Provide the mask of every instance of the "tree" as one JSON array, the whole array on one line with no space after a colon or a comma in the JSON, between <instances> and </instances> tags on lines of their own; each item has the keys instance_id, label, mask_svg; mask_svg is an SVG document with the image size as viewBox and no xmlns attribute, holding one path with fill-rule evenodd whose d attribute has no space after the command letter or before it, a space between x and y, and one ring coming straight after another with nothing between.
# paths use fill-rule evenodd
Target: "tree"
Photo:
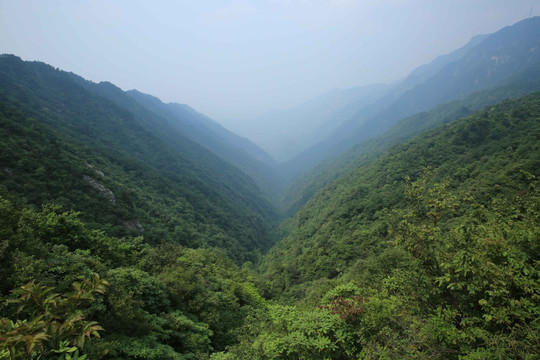
<instances>
[{"instance_id":1,"label":"tree","mask_svg":"<svg viewBox=\"0 0 540 360\"><path fill-rule=\"evenodd\" d=\"M96 295L104 295L108 283L96 274L93 279L73 283L74 292L59 294L54 292L54 288L39 285L31 282L12 291L13 298L5 301L7 305L17 305L17 316L16 320L4 318L0 320L0 358L21 359L46 358L55 354L60 358L70 359L78 356L78 351L83 349L85 340L93 336L100 337L99 331L104 330L97 322L89 320L88 306L96 299Z\"/></svg>"}]
</instances>

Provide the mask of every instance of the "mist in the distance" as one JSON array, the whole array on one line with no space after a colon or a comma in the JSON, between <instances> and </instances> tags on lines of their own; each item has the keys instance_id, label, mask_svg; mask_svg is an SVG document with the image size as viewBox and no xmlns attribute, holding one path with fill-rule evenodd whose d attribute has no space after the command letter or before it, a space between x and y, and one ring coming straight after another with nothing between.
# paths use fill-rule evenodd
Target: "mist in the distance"
<instances>
[{"instance_id":1,"label":"mist in the distance","mask_svg":"<svg viewBox=\"0 0 540 360\"><path fill-rule=\"evenodd\" d=\"M348 0L260 1L239 0L190 2L182 1L46 1L18 0L0 2L0 52L16 54L26 60L39 60L79 74L93 81L107 80L127 90L134 88L160 97L163 101L187 104L241 135L251 138L278 157L283 157L267 145L273 140L263 126L259 127L256 119L272 119L268 111L288 109L335 89L345 89L376 83L389 83L405 76L417 66L462 46L474 35L492 32L532 15L537 15L540 2L536 0L429 1L425 0L361 1ZM286 135L294 138L297 134L286 134L277 142L284 142L281 152L296 151L302 146L287 147ZM257 138L257 133L268 134L266 143Z\"/></svg>"}]
</instances>

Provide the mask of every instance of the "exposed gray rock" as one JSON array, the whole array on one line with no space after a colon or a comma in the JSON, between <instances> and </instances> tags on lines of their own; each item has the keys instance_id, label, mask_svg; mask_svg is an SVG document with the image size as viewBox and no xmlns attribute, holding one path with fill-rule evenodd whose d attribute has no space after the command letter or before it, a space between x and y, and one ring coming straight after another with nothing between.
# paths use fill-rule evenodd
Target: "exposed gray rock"
<instances>
[{"instance_id":1,"label":"exposed gray rock","mask_svg":"<svg viewBox=\"0 0 540 360\"><path fill-rule=\"evenodd\" d=\"M113 192L97 181L91 177L87 175L83 175L83 180L88 183L88 184L99 192L111 202L116 205L116 200Z\"/></svg>"},{"instance_id":2,"label":"exposed gray rock","mask_svg":"<svg viewBox=\"0 0 540 360\"><path fill-rule=\"evenodd\" d=\"M89 168L93 170L95 174L102 178L104 178L104 173L102 171L98 170L92 165L88 163L84 164Z\"/></svg>"},{"instance_id":3,"label":"exposed gray rock","mask_svg":"<svg viewBox=\"0 0 540 360\"><path fill-rule=\"evenodd\" d=\"M126 229L127 229L130 231L137 232L139 235L143 233L144 232L144 228L143 227L139 221L134 221L122 220L122 222Z\"/></svg>"},{"instance_id":4,"label":"exposed gray rock","mask_svg":"<svg viewBox=\"0 0 540 360\"><path fill-rule=\"evenodd\" d=\"M5 167L1 170L4 172L10 177L13 176L13 169L6 167Z\"/></svg>"}]
</instances>

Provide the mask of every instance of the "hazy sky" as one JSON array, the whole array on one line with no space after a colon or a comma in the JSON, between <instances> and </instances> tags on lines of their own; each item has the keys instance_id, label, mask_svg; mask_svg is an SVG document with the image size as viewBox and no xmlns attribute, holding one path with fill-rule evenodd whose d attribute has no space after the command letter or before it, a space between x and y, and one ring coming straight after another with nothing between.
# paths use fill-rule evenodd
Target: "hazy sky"
<instances>
[{"instance_id":1,"label":"hazy sky","mask_svg":"<svg viewBox=\"0 0 540 360\"><path fill-rule=\"evenodd\" d=\"M185 103L217 120L250 118L272 109L291 106L335 88L345 88L376 82L390 82L402 77L416 67L465 44L473 35L493 32L527 17L540 14L540 0L252 0L136 1L132 0L0 0L0 53L12 53L26 60L39 60L97 82L107 80L126 90L134 88L156 96L167 102Z\"/></svg>"}]
</instances>

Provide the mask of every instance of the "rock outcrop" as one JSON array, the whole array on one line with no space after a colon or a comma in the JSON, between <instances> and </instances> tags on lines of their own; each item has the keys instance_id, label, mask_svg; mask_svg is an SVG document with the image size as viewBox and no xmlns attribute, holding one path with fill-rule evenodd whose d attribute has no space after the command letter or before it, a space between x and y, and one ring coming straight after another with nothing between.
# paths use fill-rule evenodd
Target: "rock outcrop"
<instances>
[{"instance_id":1,"label":"rock outcrop","mask_svg":"<svg viewBox=\"0 0 540 360\"><path fill-rule=\"evenodd\" d=\"M93 178L87 175L83 175L83 180L88 183L91 187L95 189L112 203L116 205L116 199L114 194L111 190L107 188L102 184Z\"/></svg>"}]
</instances>

